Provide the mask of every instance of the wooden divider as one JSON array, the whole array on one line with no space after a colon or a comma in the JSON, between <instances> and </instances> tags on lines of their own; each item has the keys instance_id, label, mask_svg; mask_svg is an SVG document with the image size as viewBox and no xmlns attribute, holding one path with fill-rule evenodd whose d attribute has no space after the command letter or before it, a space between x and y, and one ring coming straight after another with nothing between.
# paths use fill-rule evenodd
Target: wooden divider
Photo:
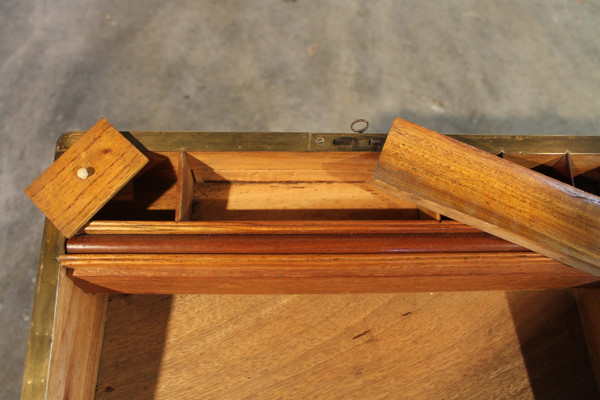
<instances>
[{"instance_id":1,"label":"wooden divider","mask_svg":"<svg viewBox=\"0 0 600 400\"><path fill-rule=\"evenodd\" d=\"M194 177L188 161L188 156L186 152L180 149L179 154L178 168L177 175L177 200L175 214L175 221L177 222L190 220L192 213L192 209L194 189Z\"/></svg>"}]
</instances>

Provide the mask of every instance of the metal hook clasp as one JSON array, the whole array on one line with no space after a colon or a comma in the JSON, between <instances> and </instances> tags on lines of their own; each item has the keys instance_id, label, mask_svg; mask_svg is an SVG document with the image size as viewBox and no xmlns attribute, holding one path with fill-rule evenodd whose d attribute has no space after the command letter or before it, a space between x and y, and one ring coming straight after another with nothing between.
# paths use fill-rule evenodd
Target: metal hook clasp
<instances>
[{"instance_id":1,"label":"metal hook clasp","mask_svg":"<svg viewBox=\"0 0 600 400\"><path fill-rule=\"evenodd\" d=\"M369 126L369 122L367 120L363 119L356 119L350 126L351 130L356 133L363 133L367 130ZM366 124L362 127L358 128L355 127L356 124L360 124L361 123Z\"/></svg>"}]
</instances>

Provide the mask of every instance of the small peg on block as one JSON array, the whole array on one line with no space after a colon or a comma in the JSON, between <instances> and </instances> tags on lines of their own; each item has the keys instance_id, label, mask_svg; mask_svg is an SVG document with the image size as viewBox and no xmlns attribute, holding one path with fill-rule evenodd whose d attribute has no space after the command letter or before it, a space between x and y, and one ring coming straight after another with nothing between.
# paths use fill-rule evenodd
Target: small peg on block
<instances>
[{"instance_id":1,"label":"small peg on block","mask_svg":"<svg viewBox=\"0 0 600 400\"><path fill-rule=\"evenodd\" d=\"M77 175L80 179L84 180L88 178L89 176L89 172L87 168L81 168L77 170Z\"/></svg>"}]
</instances>

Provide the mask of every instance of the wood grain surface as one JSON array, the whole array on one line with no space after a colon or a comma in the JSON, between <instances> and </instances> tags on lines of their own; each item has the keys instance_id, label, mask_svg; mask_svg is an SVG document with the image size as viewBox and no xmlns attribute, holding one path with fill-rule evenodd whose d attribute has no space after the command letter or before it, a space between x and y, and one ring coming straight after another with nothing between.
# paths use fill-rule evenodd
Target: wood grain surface
<instances>
[{"instance_id":1,"label":"wood grain surface","mask_svg":"<svg viewBox=\"0 0 600 400\"><path fill-rule=\"evenodd\" d=\"M104 119L100 119L86 134L61 156L24 191L40 209L46 215L65 237L70 237L74 234L149 161L148 159ZM79 169L85 169L89 175L86 179L81 179L77 174Z\"/></svg>"},{"instance_id":2,"label":"wood grain surface","mask_svg":"<svg viewBox=\"0 0 600 400\"><path fill-rule=\"evenodd\" d=\"M572 266L596 275L600 274L600 198L518 165L404 120L396 119L389 134L372 181L376 188L485 231Z\"/></svg>"},{"instance_id":3,"label":"wood grain surface","mask_svg":"<svg viewBox=\"0 0 600 400\"><path fill-rule=\"evenodd\" d=\"M106 234L142 234L146 235L159 234L298 234L347 234L352 233L361 234L458 233L477 233L482 231L456 221L446 220L440 222L432 220L314 220L281 221L273 220L263 221L257 220L255 221L192 221L176 223L172 221L92 221L86 225L82 231L87 234L99 235Z\"/></svg>"},{"instance_id":4,"label":"wood grain surface","mask_svg":"<svg viewBox=\"0 0 600 400\"><path fill-rule=\"evenodd\" d=\"M437 291L532 289L563 288L598 283L596 276L566 266L549 258L530 252L507 253L335 254L214 254L210 255L180 254L68 254L59 257L59 262L66 267L77 284L91 292L112 292L146 294L176 294L229 293L233 294L304 293L379 293Z\"/></svg>"},{"instance_id":5,"label":"wood grain surface","mask_svg":"<svg viewBox=\"0 0 600 400\"><path fill-rule=\"evenodd\" d=\"M342 295L111 296L97 386L97 399L374 399L591 399L597 396L574 301L567 291L494 292Z\"/></svg>"},{"instance_id":6,"label":"wood grain surface","mask_svg":"<svg viewBox=\"0 0 600 400\"><path fill-rule=\"evenodd\" d=\"M196 184L194 198L195 202L192 219L198 221L210 221L286 220L378 220L419 219L420 215L416 205L373 189L368 182L360 181L338 182L320 182L316 181L302 182L207 182Z\"/></svg>"},{"instance_id":7,"label":"wood grain surface","mask_svg":"<svg viewBox=\"0 0 600 400\"><path fill-rule=\"evenodd\" d=\"M95 386L98 370L101 346L103 338L105 320L108 302L107 295L86 293L69 279L65 270L61 268L58 285L58 290L50 366L46 399L93 399Z\"/></svg>"}]
</instances>

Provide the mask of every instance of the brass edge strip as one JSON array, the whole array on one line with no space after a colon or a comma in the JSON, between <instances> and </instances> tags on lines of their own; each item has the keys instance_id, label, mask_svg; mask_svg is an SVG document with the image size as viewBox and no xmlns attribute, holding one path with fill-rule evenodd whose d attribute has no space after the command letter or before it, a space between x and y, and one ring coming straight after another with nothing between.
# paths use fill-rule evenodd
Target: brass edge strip
<instances>
[{"instance_id":1,"label":"brass edge strip","mask_svg":"<svg viewBox=\"0 0 600 400\"><path fill-rule=\"evenodd\" d=\"M57 291L60 268L57 257L64 253L64 238L48 219L45 223L36 285L31 324L21 395L22 400L39 400L46 399L48 380L50 368L50 359L56 309Z\"/></svg>"},{"instance_id":2,"label":"brass edge strip","mask_svg":"<svg viewBox=\"0 0 600 400\"><path fill-rule=\"evenodd\" d=\"M181 149L189 151L309 151L313 152L324 151L380 151L388 134L363 134L284 132L121 132L130 140L143 148L152 151L177 151ZM575 154L600 153L600 136L538 135L507 135L449 134L450 137L492 153L539 154L560 154L568 152ZM56 152L63 152L82 136L84 132L70 132L62 135L57 142Z\"/></svg>"}]
</instances>

